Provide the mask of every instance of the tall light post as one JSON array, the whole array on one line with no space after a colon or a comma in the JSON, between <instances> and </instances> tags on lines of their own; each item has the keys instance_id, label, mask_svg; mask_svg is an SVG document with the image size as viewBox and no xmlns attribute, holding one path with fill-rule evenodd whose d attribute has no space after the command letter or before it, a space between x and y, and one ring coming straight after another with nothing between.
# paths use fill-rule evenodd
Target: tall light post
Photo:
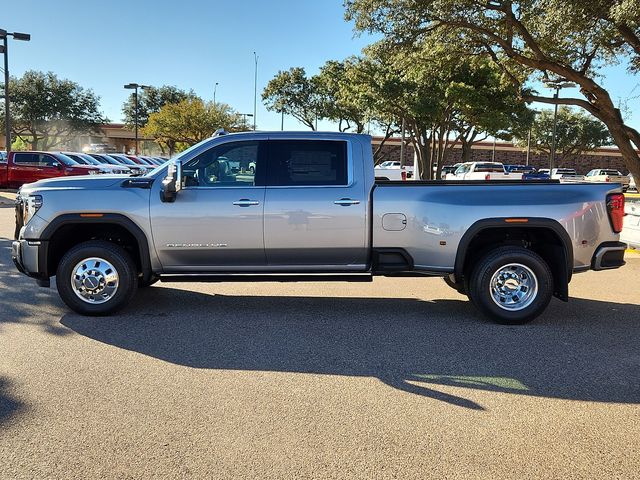
<instances>
[{"instance_id":1,"label":"tall light post","mask_svg":"<svg viewBox=\"0 0 640 480\"><path fill-rule=\"evenodd\" d=\"M10 107L9 84L8 52L8 36L12 36L15 40L26 41L30 41L31 37L29 33L9 32L3 29L0 29L0 37L3 41L3 43L0 47L0 51L4 56L4 90L5 112L5 141L7 154L11 151L11 128Z\"/></svg>"},{"instance_id":2,"label":"tall light post","mask_svg":"<svg viewBox=\"0 0 640 480\"><path fill-rule=\"evenodd\" d=\"M533 115L533 122L530 126L528 132L527 143L526 162L526 166L529 166L530 161L531 145L531 139L533 124L535 120L536 115L540 113L539 111L535 110L532 111Z\"/></svg>"},{"instance_id":3,"label":"tall light post","mask_svg":"<svg viewBox=\"0 0 640 480\"><path fill-rule=\"evenodd\" d=\"M241 114L243 117L243 123L246 127L247 121L247 117L254 117L254 115L250 113L241 113ZM255 127L254 128L255 130Z\"/></svg>"},{"instance_id":4,"label":"tall light post","mask_svg":"<svg viewBox=\"0 0 640 480\"><path fill-rule=\"evenodd\" d=\"M553 98L556 100L554 108L553 129L552 145L551 148L549 164L549 168L551 171L555 167L556 145L557 127L558 99L560 90L564 88L572 88L576 87L576 83L569 82L563 79L557 79L545 82L545 86L555 90Z\"/></svg>"},{"instance_id":5,"label":"tall light post","mask_svg":"<svg viewBox=\"0 0 640 480\"><path fill-rule=\"evenodd\" d=\"M255 132L256 128L257 106L257 86L258 64L258 57L255 51L253 52L255 65L254 74L254 101L253 124L253 129Z\"/></svg>"},{"instance_id":6,"label":"tall light post","mask_svg":"<svg viewBox=\"0 0 640 480\"><path fill-rule=\"evenodd\" d=\"M149 86L136 83L130 83L125 85L124 84L124 88L134 90L134 117L135 139L135 155L138 155L139 151L138 144L139 146L138 123L138 89L146 89L151 87Z\"/></svg>"},{"instance_id":7,"label":"tall light post","mask_svg":"<svg viewBox=\"0 0 640 480\"><path fill-rule=\"evenodd\" d=\"M214 86L213 98L214 108L216 105L216 98L217 88L219 84L219 82L216 82Z\"/></svg>"}]
</instances>

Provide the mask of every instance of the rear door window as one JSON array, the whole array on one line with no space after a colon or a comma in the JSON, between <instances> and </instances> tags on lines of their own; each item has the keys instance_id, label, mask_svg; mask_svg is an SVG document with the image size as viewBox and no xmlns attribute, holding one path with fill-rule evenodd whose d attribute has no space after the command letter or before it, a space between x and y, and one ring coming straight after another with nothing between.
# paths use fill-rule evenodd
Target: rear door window
<instances>
[{"instance_id":1,"label":"rear door window","mask_svg":"<svg viewBox=\"0 0 640 480\"><path fill-rule=\"evenodd\" d=\"M319 140L271 140L269 144L269 158L267 172L267 185L274 186L304 186L327 185L348 185L348 179L347 146L345 141Z\"/></svg>"},{"instance_id":2,"label":"rear door window","mask_svg":"<svg viewBox=\"0 0 640 480\"><path fill-rule=\"evenodd\" d=\"M34 166L38 166L38 155L30 153L14 153L14 162L17 164Z\"/></svg>"}]
</instances>

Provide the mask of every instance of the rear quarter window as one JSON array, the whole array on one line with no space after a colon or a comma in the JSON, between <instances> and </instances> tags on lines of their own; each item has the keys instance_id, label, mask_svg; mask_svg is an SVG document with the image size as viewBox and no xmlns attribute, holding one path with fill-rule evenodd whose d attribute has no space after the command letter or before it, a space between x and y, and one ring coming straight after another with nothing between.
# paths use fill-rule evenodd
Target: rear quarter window
<instances>
[{"instance_id":1,"label":"rear quarter window","mask_svg":"<svg viewBox=\"0 0 640 480\"><path fill-rule=\"evenodd\" d=\"M13 161L17 164L28 165L33 165L38 164L39 160L38 156L34 154L30 153L14 153Z\"/></svg>"}]
</instances>

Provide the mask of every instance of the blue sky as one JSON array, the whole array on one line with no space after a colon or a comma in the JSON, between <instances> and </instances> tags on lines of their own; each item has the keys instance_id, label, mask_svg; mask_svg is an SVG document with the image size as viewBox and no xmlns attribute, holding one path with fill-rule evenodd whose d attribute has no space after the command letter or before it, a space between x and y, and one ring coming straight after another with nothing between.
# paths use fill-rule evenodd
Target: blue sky
<instances>
[{"instance_id":1,"label":"blue sky","mask_svg":"<svg viewBox=\"0 0 640 480\"><path fill-rule=\"evenodd\" d=\"M254 50L258 55L258 94L278 71L301 65L312 75L327 59L340 59L359 52L372 38L354 35L352 25L344 21L342 0L249 0L232 2L212 1L133 1L111 0L107 2L62 0L54 1L34 0L6 1L2 8L2 29L32 33L32 42L10 42L10 73L17 76L30 69L50 71L94 90L100 97L104 113L113 121L121 121L121 106L128 93L121 87L128 82L156 85L168 84L192 90L205 99L213 99L214 84L218 82L217 99L244 113L253 112ZM628 103L633 112L640 104L640 76L630 77L622 67L607 69L606 83L616 100L637 97ZM280 115L266 111L258 98L257 124L261 130L280 129ZM285 120L285 129L305 129L288 116ZM640 114L636 113L631 123L640 128ZM323 123L320 128L333 129L329 123Z\"/></svg>"}]
</instances>

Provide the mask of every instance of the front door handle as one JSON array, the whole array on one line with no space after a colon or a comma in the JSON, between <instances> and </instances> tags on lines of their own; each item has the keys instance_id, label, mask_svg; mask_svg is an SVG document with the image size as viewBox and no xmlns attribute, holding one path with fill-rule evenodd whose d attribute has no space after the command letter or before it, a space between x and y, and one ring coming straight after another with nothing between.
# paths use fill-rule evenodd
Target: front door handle
<instances>
[{"instance_id":1,"label":"front door handle","mask_svg":"<svg viewBox=\"0 0 640 480\"><path fill-rule=\"evenodd\" d=\"M234 203L232 204L238 206L242 207L246 207L251 206L258 205L261 203L258 201L247 199L241 199L237 201L232 202Z\"/></svg>"},{"instance_id":2,"label":"front door handle","mask_svg":"<svg viewBox=\"0 0 640 480\"><path fill-rule=\"evenodd\" d=\"M344 198L334 201L334 204L339 205L346 206L359 204L360 202L359 200L355 200L348 198Z\"/></svg>"}]
</instances>

